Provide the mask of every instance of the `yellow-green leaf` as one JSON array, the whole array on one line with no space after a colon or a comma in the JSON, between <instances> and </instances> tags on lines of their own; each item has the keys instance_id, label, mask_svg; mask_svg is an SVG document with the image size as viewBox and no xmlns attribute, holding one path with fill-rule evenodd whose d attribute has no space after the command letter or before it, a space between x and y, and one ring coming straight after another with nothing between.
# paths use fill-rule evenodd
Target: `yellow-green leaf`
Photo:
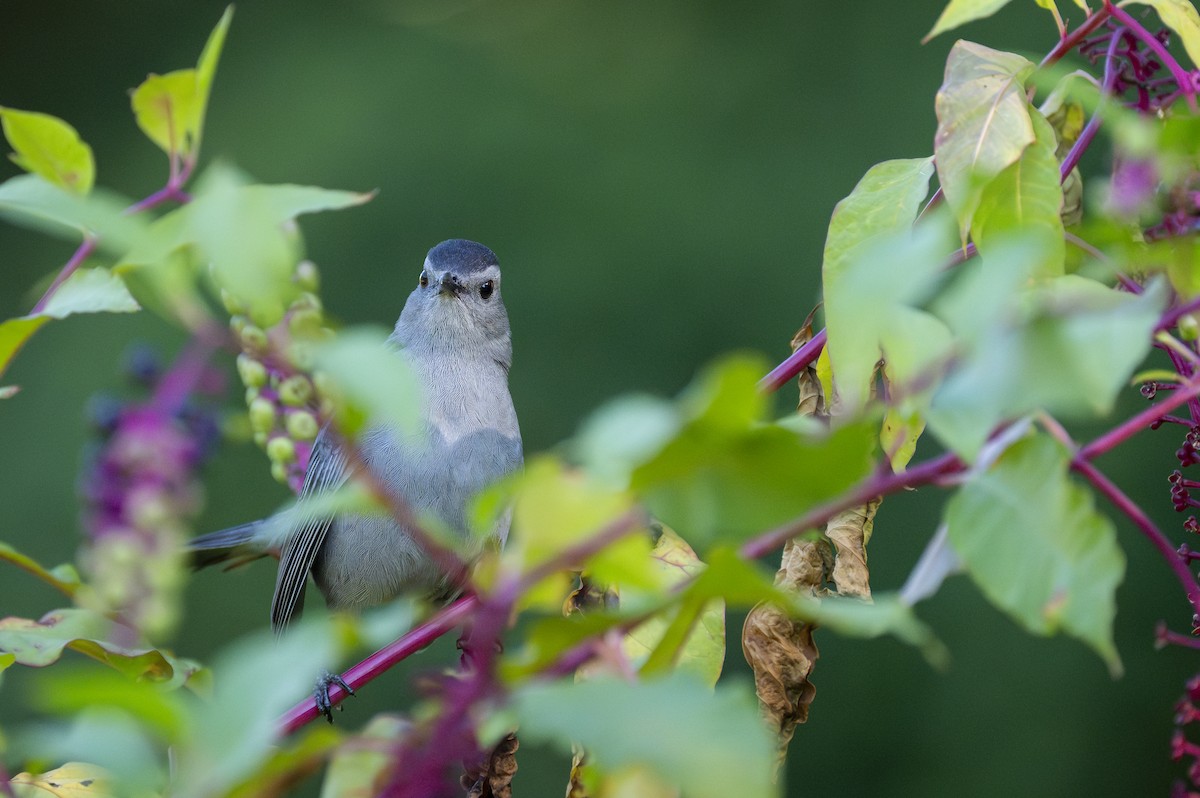
<instances>
[{"instance_id":1,"label":"yellow-green leaf","mask_svg":"<svg viewBox=\"0 0 1200 798\"><path fill-rule=\"evenodd\" d=\"M57 290L41 312L7 320L0 324L0 375L4 372L15 355L33 334L52 318L61 319L77 313L116 312L128 313L138 311L140 307L128 292L120 278L103 269L81 269L72 274Z\"/></svg>"},{"instance_id":2,"label":"yellow-green leaf","mask_svg":"<svg viewBox=\"0 0 1200 798\"><path fill-rule=\"evenodd\" d=\"M937 35L960 26L974 20L990 16L1008 4L1012 0L950 0L940 15L932 29L923 37L922 43L926 43Z\"/></svg>"},{"instance_id":3,"label":"yellow-green leaf","mask_svg":"<svg viewBox=\"0 0 1200 798\"><path fill-rule=\"evenodd\" d=\"M46 568L32 558L19 552L7 543L0 542L0 561L6 561L42 580L69 596L73 595L80 585L80 578L74 566L68 563L62 564L51 569ZM4 325L0 325L0 333L2 333Z\"/></svg>"},{"instance_id":4,"label":"yellow-green leaf","mask_svg":"<svg viewBox=\"0 0 1200 798\"><path fill-rule=\"evenodd\" d=\"M1178 35L1194 66L1200 67L1200 15L1191 0L1128 0L1118 4L1123 7L1135 2L1153 7L1165 25Z\"/></svg>"},{"instance_id":5,"label":"yellow-green leaf","mask_svg":"<svg viewBox=\"0 0 1200 798\"><path fill-rule=\"evenodd\" d=\"M138 125L147 136L171 157L184 157L191 153L198 136L201 104L197 94L197 73L195 69L183 69L163 75L151 74L133 92L131 102Z\"/></svg>"},{"instance_id":6,"label":"yellow-green leaf","mask_svg":"<svg viewBox=\"0 0 1200 798\"><path fill-rule=\"evenodd\" d=\"M52 115L0 107L0 124L9 143L15 151L10 157L20 167L74 193L86 195L94 184L95 168L92 150L71 125Z\"/></svg>"},{"instance_id":7,"label":"yellow-green leaf","mask_svg":"<svg viewBox=\"0 0 1200 798\"><path fill-rule=\"evenodd\" d=\"M81 762L69 762L56 769L37 775L26 772L20 773L13 777L10 783L17 798L108 798L116 795L108 772L93 764Z\"/></svg>"}]
</instances>

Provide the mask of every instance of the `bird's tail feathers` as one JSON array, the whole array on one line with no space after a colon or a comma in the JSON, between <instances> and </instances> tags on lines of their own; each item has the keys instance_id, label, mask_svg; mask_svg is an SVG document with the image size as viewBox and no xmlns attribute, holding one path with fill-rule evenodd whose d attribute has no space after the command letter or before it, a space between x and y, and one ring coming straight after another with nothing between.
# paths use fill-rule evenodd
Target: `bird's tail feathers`
<instances>
[{"instance_id":1,"label":"bird's tail feathers","mask_svg":"<svg viewBox=\"0 0 1200 798\"><path fill-rule=\"evenodd\" d=\"M198 569L219 563L228 563L232 567L265 555L260 546L253 545L256 534L263 522L258 520L196 537L188 541L187 546L192 567Z\"/></svg>"}]
</instances>

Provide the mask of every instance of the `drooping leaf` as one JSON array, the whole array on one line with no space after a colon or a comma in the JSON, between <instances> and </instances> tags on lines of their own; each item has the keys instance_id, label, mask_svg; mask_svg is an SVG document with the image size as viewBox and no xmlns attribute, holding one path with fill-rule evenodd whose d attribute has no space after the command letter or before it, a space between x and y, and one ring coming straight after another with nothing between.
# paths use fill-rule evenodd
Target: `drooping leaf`
<instances>
[{"instance_id":1,"label":"drooping leaf","mask_svg":"<svg viewBox=\"0 0 1200 798\"><path fill-rule=\"evenodd\" d=\"M675 674L664 679L632 683L602 678L574 684L566 681L529 685L515 691L513 700L523 739L552 745L569 754L572 739L582 745L595 765L607 774L635 767L647 767L661 780L674 785L691 798L767 798L778 794L770 776L775 746L760 721L752 694L742 685L718 686L715 691L686 674Z\"/></svg>"},{"instance_id":2,"label":"drooping leaf","mask_svg":"<svg viewBox=\"0 0 1200 798\"><path fill-rule=\"evenodd\" d=\"M973 219L982 188L1003 170L1018 160L1025 149L1035 138L1024 88L1024 80L1033 70L1033 64L1023 57L959 40L948 55L944 81L936 96L935 106L938 122L934 146L936 167L943 192L959 223L960 234L964 239Z\"/></svg>"},{"instance_id":3,"label":"drooping leaf","mask_svg":"<svg viewBox=\"0 0 1200 798\"><path fill-rule=\"evenodd\" d=\"M89 193L94 183L95 167L92 151L89 145L81 139L74 127L52 115L0 107L0 125L10 145L15 151L10 157L21 168L75 194L84 195Z\"/></svg>"},{"instance_id":4,"label":"drooping leaf","mask_svg":"<svg viewBox=\"0 0 1200 798\"><path fill-rule=\"evenodd\" d=\"M36 562L33 558L23 554L5 542L0 541L0 561L6 561L40 579L68 596L72 596L80 585L80 577L73 564L65 563L49 569ZM3 331L3 325L0 325L0 335Z\"/></svg>"},{"instance_id":5,"label":"drooping leaf","mask_svg":"<svg viewBox=\"0 0 1200 798\"><path fill-rule=\"evenodd\" d=\"M337 730L324 724L314 724L282 745L273 750L248 778L224 793L225 798L258 798L280 794L280 790L298 782L317 769L337 752L344 741L344 735ZM355 793L344 793L347 798Z\"/></svg>"},{"instance_id":6,"label":"drooping leaf","mask_svg":"<svg viewBox=\"0 0 1200 798\"><path fill-rule=\"evenodd\" d=\"M12 616L0 619L0 651L14 654L19 664L35 667L50 665L59 660L64 650L69 648L99 661L132 678L141 678L178 685L183 684L201 669L199 665L154 648L119 645L110 641L116 623L98 613L82 609L61 609L50 612L37 621Z\"/></svg>"},{"instance_id":7,"label":"drooping leaf","mask_svg":"<svg viewBox=\"0 0 1200 798\"><path fill-rule=\"evenodd\" d=\"M1064 201L1058 160L1056 156L1057 141L1052 127L1036 110L1030 109L1030 116L1036 136L1035 141L1024 149L1017 161L1004 169L982 189L977 210L971 223L971 236L982 254L986 255L997 241L1016 234L1041 236L1046 242L1042 248L1043 260L1032 273L1037 277L1064 273L1065 249L1062 210Z\"/></svg>"},{"instance_id":8,"label":"drooping leaf","mask_svg":"<svg viewBox=\"0 0 1200 798\"><path fill-rule=\"evenodd\" d=\"M972 460L998 423L1038 409L1074 419L1108 414L1119 392L1150 349L1152 331L1167 300L1163 285L1155 282L1140 296L1117 292L1100 283L1075 275L1064 275L1016 293L1009 303L990 302L996 323L978 327L977 344L961 364L941 385L927 414L930 428L940 440L967 460ZM998 316L1009 310L1008 319Z\"/></svg>"},{"instance_id":9,"label":"drooping leaf","mask_svg":"<svg viewBox=\"0 0 1200 798\"><path fill-rule=\"evenodd\" d=\"M4 372L20 349L37 330L51 319L61 319L73 314L104 312L129 313L140 309L119 278L105 269L80 269L71 275L56 291L41 312L4 321L0 325L0 375Z\"/></svg>"},{"instance_id":10,"label":"drooping leaf","mask_svg":"<svg viewBox=\"0 0 1200 798\"><path fill-rule=\"evenodd\" d=\"M187 704L182 701L178 692L161 690L160 685L147 681L131 679L116 671L99 671L63 663L56 667L47 669L36 683L32 703L40 710L64 716L70 716L89 708L103 708L123 711L168 744L180 741L188 723Z\"/></svg>"},{"instance_id":11,"label":"drooping leaf","mask_svg":"<svg viewBox=\"0 0 1200 798\"><path fill-rule=\"evenodd\" d=\"M117 795L109 773L96 765L83 762L68 762L58 768L36 775L27 772L23 772L13 776L10 782L16 798L109 798Z\"/></svg>"},{"instance_id":12,"label":"drooping leaf","mask_svg":"<svg viewBox=\"0 0 1200 798\"><path fill-rule=\"evenodd\" d=\"M932 28L921 40L923 44L942 33L954 29L974 20L989 17L1008 4L1012 0L950 0L943 10Z\"/></svg>"},{"instance_id":13,"label":"drooping leaf","mask_svg":"<svg viewBox=\"0 0 1200 798\"><path fill-rule=\"evenodd\" d=\"M123 252L135 243L146 229L147 223L141 216L124 214L123 209L129 205L129 201L112 193L99 189L84 197L65 190L37 175L18 175L0 184L0 215L12 221L61 237L78 240L86 236L96 239L98 248L113 253Z\"/></svg>"},{"instance_id":14,"label":"drooping leaf","mask_svg":"<svg viewBox=\"0 0 1200 798\"><path fill-rule=\"evenodd\" d=\"M1042 434L1015 443L991 469L970 479L946 507L949 540L965 564L970 575L990 601L1031 632L1047 635L1062 631L1085 642L1103 658L1115 676L1122 670L1111 631L1116 609L1115 592L1125 573L1125 559L1117 544L1113 524L1095 511L1091 494L1068 479L1068 457L1059 444Z\"/></svg>"},{"instance_id":15,"label":"drooping leaf","mask_svg":"<svg viewBox=\"0 0 1200 798\"><path fill-rule=\"evenodd\" d=\"M1148 5L1155 9L1164 24L1178 35L1194 66L1200 68L1200 14L1190 0L1126 0L1118 5L1125 6L1132 4Z\"/></svg>"}]
</instances>

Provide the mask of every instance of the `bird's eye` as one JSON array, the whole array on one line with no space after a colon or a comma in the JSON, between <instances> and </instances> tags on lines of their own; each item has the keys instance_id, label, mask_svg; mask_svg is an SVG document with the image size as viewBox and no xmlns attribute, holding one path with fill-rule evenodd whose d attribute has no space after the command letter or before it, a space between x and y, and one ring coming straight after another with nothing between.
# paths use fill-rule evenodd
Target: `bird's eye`
<instances>
[{"instance_id":1,"label":"bird's eye","mask_svg":"<svg viewBox=\"0 0 1200 798\"><path fill-rule=\"evenodd\" d=\"M482 299L486 300L491 296L494 290L494 281L489 280L482 283L479 288L479 292Z\"/></svg>"},{"instance_id":2,"label":"bird's eye","mask_svg":"<svg viewBox=\"0 0 1200 798\"><path fill-rule=\"evenodd\" d=\"M427 273L424 271L422 271L419 278L419 284L422 288L427 287L429 283L429 279Z\"/></svg>"}]
</instances>

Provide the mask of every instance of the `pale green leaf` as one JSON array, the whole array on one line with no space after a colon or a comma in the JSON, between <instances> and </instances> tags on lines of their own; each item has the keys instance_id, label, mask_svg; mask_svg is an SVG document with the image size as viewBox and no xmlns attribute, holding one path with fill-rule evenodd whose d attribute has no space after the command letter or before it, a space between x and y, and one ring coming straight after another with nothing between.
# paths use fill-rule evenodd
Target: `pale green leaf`
<instances>
[{"instance_id":1,"label":"pale green leaf","mask_svg":"<svg viewBox=\"0 0 1200 798\"><path fill-rule=\"evenodd\" d=\"M77 240L84 236L95 238L100 249L116 253L123 252L135 243L146 229L147 223L143 217L123 213L130 203L127 199L98 188L86 198L65 190L36 175L19 175L0 184L0 216L57 236Z\"/></svg>"},{"instance_id":2,"label":"pale green leaf","mask_svg":"<svg viewBox=\"0 0 1200 798\"><path fill-rule=\"evenodd\" d=\"M334 728L325 724L313 724L271 751L266 760L253 771L249 777L223 794L221 798L260 798L277 795L280 784L296 784L338 754L344 742L344 735ZM356 794L347 792L343 798L365 798L373 793Z\"/></svg>"},{"instance_id":3,"label":"pale green leaf","mask_svg":"<svg viewBox=\"0 0 1200 798\"><path fill-rule=\"evenodd\" d=\"M893 367L893 379L902 384L945 356L950 336L936 329L940 323L914 307L924 301L942 275L946 256L954 245L953 237L935 222L883 236L874 237L864 245L855 248L854 256L834 281L825 285L825 300L829 358L839 407L852 414L866 404L877 362L884 356Z\"/></svg>"},{"instance_id":4,"label":"pale green leaf","mask_svg":"<svg viewBox=\"0 0 1200 798\"><path fill-rule=\"evenodd\" d=\"M772 781L775 743L762 725L753 693L743 685L720 686L714 691L685 673L663 679L633 683L602 678L574 684L568 681L529 685L515 691L513 698L522 740L552 745L569 755L571 741L582 745L595 765L604 773L615 773L625 768L644 766L691 798L768 798L779 793Z\"/></svg>"},{"instance_id":5,"label":"pale green leaf","mask_svg":"<svg viewBox=\"0 0 1200 798\"><path fill-rule=\"evenodd\" d=\"M211 266L212 275L218 287L226 289L250 308L250 316L260 327L276 323L298 291L291 278L299 254L293 236L285 230L284 223L302 214L347 208L368 201L373 195L294 185L243 185L238 177L225 168L209 174L205 187L185 209L185 222L178 231L181 237L177 244L192 243Z\"/></svg>"},{"instance_id":6,"label":"pale green leaf","mask_svg":"<svg viewBox=\"0 0 1200 798\"><path fill-rule=\"evenodd\" d=\"M1094 418L1110 412L1117 395L1150 349L1152 332L1167 299L1163 284L1155 282L1143 295L1133 296L1080 276L1068 275L1044 282L1017 294L1008 304L992 301L997 324L980 329L977 344L961 364L941 385L926 416L931 430L950 448L971 461L997 424L1040 409L1067 418ZM1007 321L1001 316L1006 308L1011 312Z\"/></svg>"},{"instance_id":7,"label":"pale green leaf","mask_svg":"<svg viewBox=\"0 0 1200 798\"><path fill-rule=\"evenodd\" d=\"M837 281L859 257L863 248L878 236L899 233L911 226L928 191L929 181L934 171L931 157L916 159L890 160L872 166L849 194L835 206L828 230L823 254L822 275L826 293L837 289Z\"/></svg>"},{"instance_id":8,"label":"pale green leaf","mask_svg":"<svg viewBox=\"0 0 1200 798\"><path fill-rule=\"evenodd\" d=\"M1068 479L1068 456L1061 446L1042 434L1022 440L1008 449L991 469L970 479L949 504L946 513L950 542L987 598L1032 633L1048 635L1060 630L1087 643L1104 659L1115 676L1122 670L1111 630L1116 610L1115 592L1125 572L1125 562L1112 523L1095 511L1091 494Z\"/></svg>"},{"instance_id":9,"label":"pale green leaf","mask_svg":"<svg viewBox=\"0 0 1200 798\"><path fill-rule=\"evenodd\" d=\"M649 459L677 434L683 422L680 412L672 402L656 397L641 395L632 395L616 399L601 407L589 417L571 443L571 450L590 474L612 482L615 487L627 487L632 469Z\"/></svg>"},{"instance_id":10,"label":"pale green leaf","mask_svg":"<svg viewBox=\"0 0 1200 798\"><path fill-rule=\"evenodd\" d=\"M92 150L71 125L56 117L47 114L0 107L0 126L15 152L11 157L16 164L27 171L38 175L50 182L76 194L87 195L94 184L95 168Z\"/></svg>"},{"instance_id":11,"label":"pale green leaf","mask_svg":"<svg viewBox=\"0 0 1200 798\"><path fill-rule=\"evenodd\" d=\"M1148 5L1155 9L1164 24L1178 35L1194 66L1200 68L1200 15L1191 0L1126 0L1118 4L1123 7L1133 4Z\"/></svg>"},{"instance_id":12,"label":"pale green leaf","mask_svg":"<svg viewBox=\"0 0 1200 798\"><path fill-rule=\"evenodd\" d=\"M422 409L426 400L411 364L382 329L362 327L344 331L329 341L318 346L314 354L317 368L329 376L334 390L339 426L346 434L355 435L366 425L385 425L410 435L418 430L423 414Z\"/></svg>"},{"instance_id":13,"label":"pale green leaf","mask_svg":"<svg viewBox=\"0 0 1200 798\"><path fill-rule=\"evenodd\" d=\"M998 240L1017 234L1030 234L1042 237L1047 242L1042 251L1043 259L1033 273L1038 276L1063 274L1065 258L1064 230L1061 215L1064 201L1056 152L1057 142L1053 129L1038 111L1029 109L1036 138L1022 153L1017 161L1004 169L982 189L978 206L970 226L971 235L981 254L986 255Z\"/></svg>"},{"instance_id":14,"label":"pale green leaf","mask_svg":"<svg viewBox=\"0 0 1200 798\"><path fill-rule=\"evenodd\" d=\"M936 96L935 107L938 123L934 144L936 167L943 192L957 219L964 240L977 206L981 189L993 178L1016 161L1035 137L1023 82L1035 66L1022 56L991 49L971 42L958 41L948 56L944 81Z\"/></svg>"},{"instance_id":15,"label":"pale green leaf","mask_svg":"<svg viewBox=\"0 0 1200 798\"><path fill-rule=\"evenodd\" d=\"M307 619L280 638L264 631L226 648L212 666L216 677L213 700L196 707L186 742L178 748L178 778L172 786L172 795L181 798L220 795L249 776L277 742L279 716L298 700L311 696L316 678L333 664L337 636L327 622Z\"/></svg>"},{"instance_id":16,"label":"pale green leaf","mask_svg":"<svg viewBox=\"0 0 1200 798\"><path fill-rule=\"evenodd\" d=\"M109 798L116 795L111 774L97 765L84 762L68 762L50 771L35 775L28 772L19 773L12 777L10 784L17 798Z\"/></svg>"},{"instance_id":17,"label":"pale green leaf","mask_svg":"<svg viewBox=\"0 0 1200 798\"><path fill-rule=\"evenodd\" d=\"M1008 4L1012 0L950 0L941 13L934 26L922 39L922 43L926 43L937 35L978 19L989 17Z\"/></svg>"}]
</instances>

